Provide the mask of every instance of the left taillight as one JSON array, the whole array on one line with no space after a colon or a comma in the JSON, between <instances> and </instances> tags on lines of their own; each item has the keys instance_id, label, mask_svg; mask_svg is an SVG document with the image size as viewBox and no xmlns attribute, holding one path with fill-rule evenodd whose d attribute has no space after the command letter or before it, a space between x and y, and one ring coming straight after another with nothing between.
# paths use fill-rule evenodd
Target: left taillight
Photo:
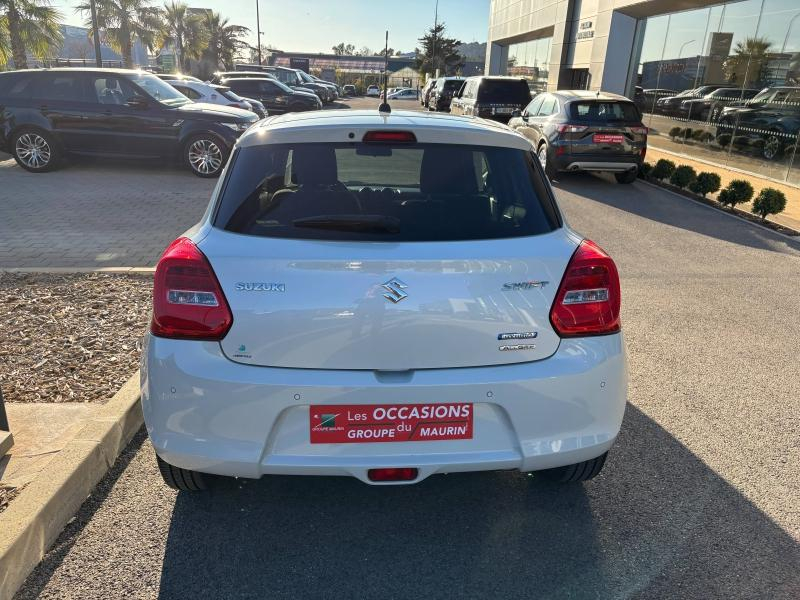
<instances>
[{"instance_id":1,"label":"left taillight","mask_svg":"<svg viewBox=\"0 0 800 600\"><path fill-rule=\"evenodd\" d=\"M182 237L174 241L164 252L157 266L154 279L153 304L153 315L150 329L152 334L161 337L180 339L207 340L222 340L233 323L232 313L219 283L207 258L190 239Z\"/></svg>"},{"instance_id":2,"label":"left taillight","mask_svg":"<svg viewBox=\"0 0 800 600\"><path fill-rule=\"evenodd\" d=\"M567 123L565 124L559 124L556 129L560 133L581 133L585 132L588 128L588 126L572 124Z\"/></svg>"},{"instance_id":3,"label":"left taillight","mask_svg":"<svg viewBox=\"0 0 800 600\"><path fill-rule=\"evenodd\" d=\"M584 240L572 256L561 282L550 313L550 320L556 332L562 337L577 337L609 334L620 330L620 310L621 304L619 276L616 266L611 258L596 244L588 240Z\"/></svg>"}]
</instances>

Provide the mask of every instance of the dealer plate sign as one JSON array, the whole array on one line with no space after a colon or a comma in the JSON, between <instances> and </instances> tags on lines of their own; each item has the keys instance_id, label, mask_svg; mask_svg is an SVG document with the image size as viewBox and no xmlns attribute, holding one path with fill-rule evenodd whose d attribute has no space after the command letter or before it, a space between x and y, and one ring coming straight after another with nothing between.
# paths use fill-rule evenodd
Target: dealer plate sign
<instances>
[{"instance_id":1,"label":"dealer plate sign","mask_svg":"<svg viewBox=\"0 0 800 600\"><path fill-rule=\"evenodd\" d=\"M310 443L351 443L429 441L473 439L473 405L469 403L449 403L445 404L355 405L310 405Z\"/></svg>"}]
</instances>

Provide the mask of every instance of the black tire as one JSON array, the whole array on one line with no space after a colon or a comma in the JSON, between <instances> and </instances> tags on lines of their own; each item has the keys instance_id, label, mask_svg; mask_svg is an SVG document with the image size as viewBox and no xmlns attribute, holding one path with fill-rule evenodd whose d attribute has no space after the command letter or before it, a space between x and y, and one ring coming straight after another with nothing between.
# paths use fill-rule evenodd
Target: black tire
<instances>
[{"instance_id":1,"label":"black tire","mask_svg":"<svg viewBox=\"0 0 800 600\"><path fill-rule=\"evenodd\" d=\"M38 129L24 128L15 133L12 138L10 147L11 153L18 165L29 172L40 173L51 171L57 167L62 157L60 149L52 135Z\"/></svg>"},{"instance_id":2,"label":"black tire","mask_svg":"<svg viewBox=\"0 0 800 600\"><path fill-rule=\"evenodd\" d=\"M761 151L763 159L770 160L777 160L780 156L782 154L784 145L780 131L770 131L764 138L764 143Z\"/></svg>"},{"instance_id":3,"label":"black tire","mask_svg":"<svg viewBox=\"0 0 800 600\"><path fill-rule=\"evenodd\" d=\"M614 177L619 184L630 184L636 181L638 172L638 169L635 169L620 173L614 173Z\"/></svg>"},{"instance_id":4,"label":"black tire","mask_svg":"<svg viewBox=\"0 0 800 600\"><path fill-rule=\"evenodd\" d=\"M553 167L549 155L548 149L546 143L541 143L538 148L537 152L537 156L549 181L553 181L556 176L556 171Z\"/></svg>"},{"instance_id":5,"label":"black tire","mask_svg":"<svg viewBox=\"0 0 800 600\"><path fill-rule=\"evenodd\" d=\"M537 474L548 480L558 483L572 483L586 481L596 477L602 469L606 460L607 452L598 457L576 464L540 471Z\"/></svg>"},{"instance_id":6,"label":"black tire","mask_svg":"<svg viewBox=\"0 0 800 600\"><path fill-rule=\"evenodd\" d=\"M202 491L207 489L208 485L207 479L205 475L201 473L176 467L167 463L157 455L156 457L159 470L166 484L172 488L181 491Z\"/></svg>"},{"instance_id":7,"label":"black tire","mask_svg":"<svg viewBox=\"0 0 800 600\"><path fill-rule=\"evenodd\" d=\"M183 161L192 173L203 178L215 178L220 175L228 159L229 149L219 138L210 134L201 134L193 137L185 144L183 154Z\"/></svg>"}]
</instances>

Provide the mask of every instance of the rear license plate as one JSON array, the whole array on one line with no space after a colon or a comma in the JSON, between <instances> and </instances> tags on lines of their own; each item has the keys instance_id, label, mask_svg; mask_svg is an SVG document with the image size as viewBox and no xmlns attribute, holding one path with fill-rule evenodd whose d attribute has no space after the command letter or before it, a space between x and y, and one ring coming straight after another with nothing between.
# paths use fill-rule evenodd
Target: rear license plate
<instances>
[{"instance_id":1,"label":"rear license plate","mask_svg":"<svg viewBox=\"0 0 800 600\"><path fill-rule=\"evenodd\" d=\"M473 403L450 403L446 404L353 405L310 405L310 443L351 443L429 441L473 439Z\"/></svg>"},{"instance_id":2,"label":"rear license plate","mask_svg":"<svg viewBox=\"0 0 800 600\"><path fill-rule=\"evenodd\" d=\"M511 114L513 111L513 109L509 107L504 107L500 108L496 108L495 111L496 114Z\"/></svg>"},{"instance_id":3,"label":"rear license plate","mask_svg":"<svg viewBox=\"0 0 800 600\"><path fill-rule=\"evenodd\" d=\"M599 144L608 143L623 143L624 139L624 135L608 134L593 134L593 143L601 143Z\"/></svg>"}]
</instances>

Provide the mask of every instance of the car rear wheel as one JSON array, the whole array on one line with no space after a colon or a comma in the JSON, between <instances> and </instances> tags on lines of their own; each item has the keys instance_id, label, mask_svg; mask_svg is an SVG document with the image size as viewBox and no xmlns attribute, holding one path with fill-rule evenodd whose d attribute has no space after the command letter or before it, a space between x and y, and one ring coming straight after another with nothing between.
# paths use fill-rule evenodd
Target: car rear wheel
<instances>
[{"instance_id":1,"label":"car rear wheel","mask_svg":"<svg viewBox=\"0 0 800 600\"><path fill-rule=\"evenodd\" d=\"M579 463L537 472L537 474L548 480L558 483L572 483L586 481L596 477L602 469L606 460L607 452L598 457L585 461Z\"/></svg>"},{"instance_id":2,"label":"car rear wheel","mask_svg":"<svg viewBox=\"0 0 800 600\"><path fill-rule=\"evenodd\" d=\"M186 144L184 155L185 161L193 173L200 177L209 178L218 177L225 165L227 159L228 149L217 138L210 135L201 135L193 138Z\"/></svg>"},{"instance_id":3,"label":"car rear wheel","mask_svg":"<svg viewBox=\"0 0 800 600\"><path fill-rule=\"evenodd\" d=\"M635 169L620 173L614 173L615 178L618 183L623 184L630 184L636 181L637 177L637 171Z\"/></svg>"},{"instance_id":4,"label":"car rear wheel","mask_svg":"<svg viewBox=\"0 0 800 600\"><path fill-rule=\"evenodd\" d=\"M782 151L783 143L778 132L770 132L764 139L764 144L762 150L762 156L768 160L776 160Z\"/></svg>"},{"instance_id":5,"label":"car rear wheel","mask_svg":"<svg viewBox=\"0 0 800 600\"><path fill-rule=\"evenodd\" d=\"M542 143L539 147L537 153L537 157L548 179L552 181L555 177L555 171L552 166L548 156L548 149L546 144Z\"/></svg>"},{"instance_id":6,"label":"car rear wheel","mask_svg":"<svg viewBox=\"0 0 800 600\"><path fill-rule=\"evenodd\" d=\"M45 132L37 130L22 130L15 135L12 141L11 150L17 164L28 171L37 173L50 171L57 167L60 157L60 152L53 138Z\"/></svg>"},{"instance_id":7,"label":"car rear wheel","mask_svg":"<svg viewBox=\"0 0 800 600\"><path fill-rule=\"evenodd\" d=\"M199 491L206 490L208 486L207 477L201 473L173 466L166 462L158 456L156 456L159 470L166 484L172 488L181 491Z\"/></svg>"}]
</instances>

